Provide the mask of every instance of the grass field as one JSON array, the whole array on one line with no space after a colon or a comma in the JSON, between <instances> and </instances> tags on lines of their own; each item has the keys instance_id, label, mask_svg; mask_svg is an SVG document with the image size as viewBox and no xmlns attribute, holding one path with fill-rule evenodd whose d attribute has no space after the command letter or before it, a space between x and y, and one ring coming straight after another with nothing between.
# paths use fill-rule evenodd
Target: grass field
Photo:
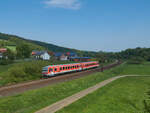
<instances>
[{"instance_id":1,"label":"grass field","mask_svg":"<svg viewBox=\"0 0 150 113\"><path fill-rule=\"evenodd\" d=\"M2 98L0 98L0 113L32 113L40 109L56 102L64 98L72 95L80 91L96 84L102 81L114 76L121 75L130 70L131 72L128 73L132 74L136 74L137 70L142 69L142 70L145 69L144 73L143 71L142 71L137 74L145 75L143 74L150 75L150 72L148 71L147 70L147 66L150 67L150 64L138 65L130 65L124 64L120 66L106 71L102 73L98 73L82 78L78 79L63 83L56 84L48 87L26 92L25 93L14 96ZM149 87L145 85L144 84L142 88L144 92L145 90L146 92L145 88ZM147 81L150 79L146 79L146 81L142 82L141 82L140 86L143 83L147 84ZM125 81L127 82L126 84L130 83L132 81ZM130 68L135 68L132 70L128 69ZM104 90L104 96L106 92L106 90ZM142 91L141 93L144 95L144 94ZM67 113L71 113L69 112L64 112ZM138 79L134 82L138 81ZM138 84L137 82L137 86L138 88ZM135 84L134 88L136 86ZM144 79L141 80L143 81ZM128 87L131 85L127 86ZM119 89L118 91L119 94ZM116 92L117 94L117 91L115 91Z\"/></svg>"},{"instance_id":2,"label":"grass field","mask_svg":"<svg viewBox=\"0 0 150 113\"><path fill-rule=\"evenodd\" d=\"M5 47L11 50L11 51L16 52L16 46L7 46Z\"/></svg>"},{"instance_id":3,"label":"grass field","mask_svg":"<svg viewBox=\"0 0 150 113\"><path fill-rule=\"evenodd\" d=\"M91 94L70 105L67 107L57 112L58 113L145 113L145 107L143 102L144 102L146 95L147 97L146 92L149 91L150 87L150 77L127 77L115 81Z\"/></svg>"},{"instance_id":4,"label":"grass field","mask_svg":"<svg viewBox=\"0 0 150 113\"><path fill-rule=\"evenodd\" d=\"M1 74L2 73L8 70L11 66L12 65L0 65L0 76Z\"/></svg>"}]
</instances>

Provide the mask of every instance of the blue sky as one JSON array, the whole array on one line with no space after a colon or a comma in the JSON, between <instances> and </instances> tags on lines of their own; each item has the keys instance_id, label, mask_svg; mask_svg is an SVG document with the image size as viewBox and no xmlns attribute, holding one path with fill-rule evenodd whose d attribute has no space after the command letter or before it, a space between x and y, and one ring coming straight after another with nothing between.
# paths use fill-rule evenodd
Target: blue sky
<instances>
[{"instance_id":1,"label":"blue sky","mask_svg":"<svg viewBox=\"0 0 150 113\"><path fill-rule=\"evenodd\" d=\"M79 49L82 50L88 50L97 51L101 50L106 51L119 51L128 48L134 48L139 46L142 47L150 47L150 0L2 0L0 3L0 32L18 35L29 39L38 40L66 47Z\"/></svg>"}]
</instances>

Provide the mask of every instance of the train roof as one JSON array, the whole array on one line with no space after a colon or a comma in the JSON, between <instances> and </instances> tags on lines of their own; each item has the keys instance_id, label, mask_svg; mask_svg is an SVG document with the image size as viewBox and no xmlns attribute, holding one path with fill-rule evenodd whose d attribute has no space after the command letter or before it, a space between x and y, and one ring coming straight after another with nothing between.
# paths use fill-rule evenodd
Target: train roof
<instances>
[{"instance_id":1,"label":"train roof","mask_svg":"<svg viewBox=\"0 0 150 113\"><path fill-rule=\"evenodd\" d=\"M98 62L96 61L88 61L90 62L86 62L76 63L64 64L53 65L49 65L42 68L46 68L56 66L68 65L79 64L84 63L88 63L92 62L90 63L94 62Z\"/></svg>"}]
</instances>

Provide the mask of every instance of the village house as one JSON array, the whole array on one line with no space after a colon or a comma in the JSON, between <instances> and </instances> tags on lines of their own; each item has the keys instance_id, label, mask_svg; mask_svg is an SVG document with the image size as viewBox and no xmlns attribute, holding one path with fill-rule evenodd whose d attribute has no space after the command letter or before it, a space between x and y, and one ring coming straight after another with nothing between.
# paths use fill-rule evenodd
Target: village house
<instances>
[{"instance_id":1,"label":"village house","mask_svg":"<svg viewBox=\"0 0 150 113\"><path fill-rule=\"evenodd\" d=\"M0 53L3 53L7 52L7 48L0 48Z\"/></svg>"},{"instance_id":2,"label":"village house","mask_svg":"<svg viewBox=\"0 0 150 113\"><path fill-rule=\"evenodd\" d=\"M69 60L73 57L77 57L77 54L72 52L63 53L59 52L55 53L54 52L55 59L58 60L64 61Z\"/></svg>"},{"instance_id":3,"label":"village house","mask_svg":"<svg viewBox=\"0 0 150 113\"><path fill-rule=\"evenodd\" d=\"M78 57L78 55L76 53L72 52L67 52L66 55L68 56L68 60L69 60L73 57Z\"/></svg>"},{"instance_id":4,"label":"village house","mask_svg":"<svg viewBox=\"0 0 150 113\"><path fill-rule=\"evenodd\" d=\"M67 61L68 60L68 56L67 56L64 54L63 53L60 57L60 60L63 61Z\"/></svg>"},{"instance_id":5,"label":"village house","mask_svg":"<svg viewBox=\"0 0 150 113\"><path fill-rule=\"evenodd\" d=\"M0 59L4 58L3 54L8 51L7 50L6 48L0 48ZM5 58L7 58L6 56Z\"/></svg>"},{"instance_id":6,"label":"village house","mask_svg":"<svg viewBox=\"0 0 150 113\"><path fill-rule=\"evenodd\" d=\"M32 55L34 59L39 60L50 60L51 56L49 55L47 51L32 51Z\"/></svg>"}]
</instances>

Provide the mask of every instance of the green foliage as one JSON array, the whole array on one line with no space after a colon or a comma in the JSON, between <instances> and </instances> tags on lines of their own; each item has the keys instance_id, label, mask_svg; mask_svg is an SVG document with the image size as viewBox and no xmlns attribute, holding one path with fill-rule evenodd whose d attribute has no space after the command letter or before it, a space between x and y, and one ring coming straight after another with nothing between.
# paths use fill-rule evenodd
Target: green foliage
<instances>
[{"instance_id":1,"label":"green foliage","mask_svg":"<svg viewBox=\"0 0 150 113\"><path fill-rule=\"evenodd\" d=\"M26 62L18 63L14 65L5 72L3 74L5 75L5 79L4 80L0 82L1 85L4 85L12 83L18 83L24 81L36 79L39 79L41 77L41 73L42 67L48 65L49 63L50 62L40 61L33 61L29 62Z\"/></svg>"},{"instance_id":2,"label":"green foliage","mask_svg":"<svg viewBox=\"0 0 150 113\"><path fill-rule=\"evenodd\" d=\"M5 58L6 56L8 60L14 60L15 58L15 54L9 49L6 50L8 51L3 54Z\"/></svg>"},{"instance_id":3,"label":"green foliage","mask_svg":"<svg viewBox=\"0 0 150 113\"><path fill-rule=\"evenodd\" d=\"M13 63L13 61L9 59L0 59L0 65L7 65Z\"/></svg>"},{"instance_id":4,"label":"green foliage","mask_svg":"<svg viewBox=\"0 0 150 113\"><path fill-rule=\"evenodd\" d=\"M16 63L9 65L5 65L4 67L0 66L0 71L2 67L3 70L6 70L2 72L4 73L0 73L0 76L4 77L2 78L4 79L0 81L0 86L1 86L14 83L19 83L23 81L34 80L39 79L43 76L41 75L42 69L42 67L49 65L62 64L70 63L74 63L76 62L63 61L59 61L55 62L51 61L29 61L31 62L27 61L29 62L24 62Z\"/></svg>"},{"instance_id":5,"label":"green foliage","mask_svg":"<svg viewBox=\"0 0 150 113\"><path fill-rule=\"evenodd\" d=\"M30 47L28 46L30 45L24 44L19 44L19 46L18 44L16 48L17 52L17 57L20 58L29 58L31 54L31 50L32 51Z\"/></svg>"},{"instance_id":6,"label":"green foliage","mask_svg":"<svg viewBox=\"0 0 150 113\"><path fill-rule=\"evenodd\" d=\"M132 49L128 49L117 54L117 57L121 59L131 59L136 57L144 59L145 61L149 59L150 57L150 48L143 48L137 47L139 48Z\"/></svg>"},{"instance_id":7,"label":"green foliage","mask_svg":"<svg viewBox=\"0 0 150 113\"><path fill-rule=\"evenodd\" d=\"M134 58L130 58L128 61L129 64L142 64L144 61L145 60L141 57L132 57Z\"/></svg>"},{"instance_id":8,"label":"green foliage","mask_svg":"<svg viewBox=\"0 0 150 113\"><path fill-rule=\"evenodd\" d=\"M11 50L12 52L16 53L16 46L5 46L6 48Z\"/></svg>"}]
</instances>

